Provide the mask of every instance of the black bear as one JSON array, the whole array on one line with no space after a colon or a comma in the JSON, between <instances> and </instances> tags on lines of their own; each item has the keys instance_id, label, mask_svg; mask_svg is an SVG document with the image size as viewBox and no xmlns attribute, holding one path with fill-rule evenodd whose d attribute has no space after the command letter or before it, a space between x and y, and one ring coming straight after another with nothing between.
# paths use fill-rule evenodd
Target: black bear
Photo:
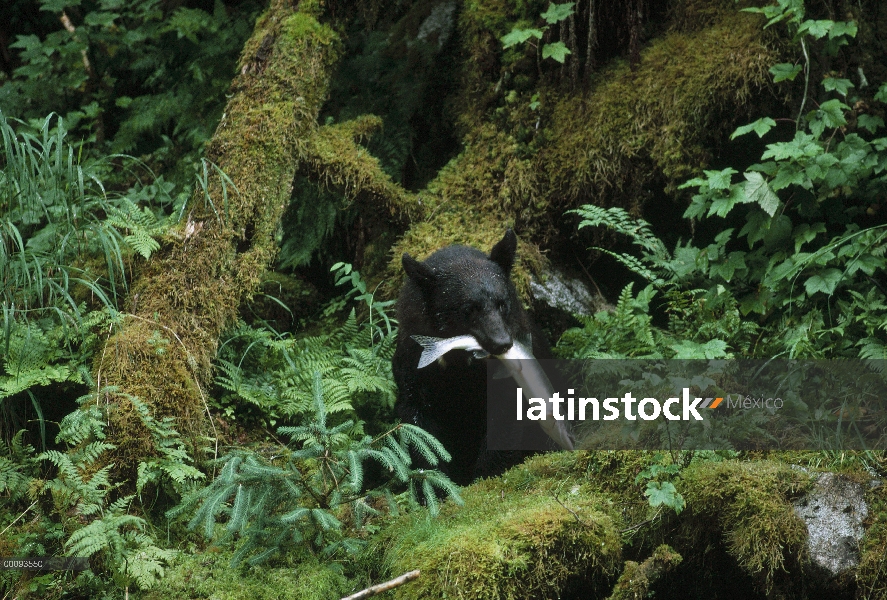
<instances>
[{"instance_id":1,"label":"black bear","mask_svg":"<svg viewBox=\"0 0 887 600\"><path fill-rule=\"evenodd\" d=\"M492 355L502 355L517 339L524 343L531 338L535 358L547 358L548 350L522 306L510 277L516 254L517 238L509 228L503 238L492 249L489 256L474 248L455 245L436 251L422 263L404 253L402 261L407 277L397 303L399 327L396 352L393 358L393 373L399 389L397 412L402 421L418 425L436 437L452 455L451 463L439 466L454 482L464 485L481 476L493 476L521 461L527 453L492 453L485 450L487 422L486 393L486 364L466 350L452 350L437 361L419 370L418 365L423 348L411 336L417 335L446 338L464 335L473 335L484 350Z\"/></svg>"}]
</instances>

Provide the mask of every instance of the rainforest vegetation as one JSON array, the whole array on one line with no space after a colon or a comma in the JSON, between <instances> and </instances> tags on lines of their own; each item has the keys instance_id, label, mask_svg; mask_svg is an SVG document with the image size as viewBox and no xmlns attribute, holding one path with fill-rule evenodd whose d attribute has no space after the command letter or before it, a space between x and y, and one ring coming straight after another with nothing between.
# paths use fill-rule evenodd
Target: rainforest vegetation
<instances>
[{"instance_id":1,"label":"rainforest vegetation","mask_svg":"<svg viewBox=\"0 0 887 600\"><path fill-rule=\"evenodd\" d=\"M513 282L559 357L577 359L865 359L867 377L887 377L887 57L887 7L878 0L651 0L551 2L547 0L9 0L0 11L0 557L86 557L86 571L0 570L0 598L340 598L417 569L421 575L385 593L400 598L887 598L887 457L883 446L860 451L600 450L538 455L500 476L460 488L435 467L450 456L434 436L394 418L397 393L391 370L397 327L393 305L403 279L402 253L422 258L451 243L489 250L510 226L520 239ZM796 504L827 473L859 487L866 504L850 565L831 577L819 575ZM595 296L593 311L552 313L533 290L556 276L579 281ZM793 406L811 421L858 420L868 431L887 432L885 411L853 401L835 406Z\"/></svg>"}]
</instances>

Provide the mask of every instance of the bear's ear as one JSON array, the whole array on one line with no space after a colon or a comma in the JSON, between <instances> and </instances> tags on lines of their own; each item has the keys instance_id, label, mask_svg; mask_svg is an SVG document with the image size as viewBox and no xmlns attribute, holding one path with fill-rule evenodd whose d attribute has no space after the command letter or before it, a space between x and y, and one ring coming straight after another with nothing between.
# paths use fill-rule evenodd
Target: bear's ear
<instances>
[{"instance_id":1,"label":"bear's ear","mask_svg":"<svg viewBox=\"0 0 887 600\"><path fill-rule=\"evenodd\" d=\"M425 264L416 260L405 252L402 257L402 263L405 271L409 278L418 284L421 289L428 290L433 287L436 277L434 270Z\"/></svg>"},{"instance_id":2,"label":"bear's ear","mask_svg":"<svg viewBox=\"0 0 887 600\"><path fill-rule=\"evenodd\" d=\"M509 228L502 239L493 247L490 253L490 259L501 267L505 275L509 274L514 264L517 246L517 240L516 236L511 228Z\"/></svg>"}]
</instances>

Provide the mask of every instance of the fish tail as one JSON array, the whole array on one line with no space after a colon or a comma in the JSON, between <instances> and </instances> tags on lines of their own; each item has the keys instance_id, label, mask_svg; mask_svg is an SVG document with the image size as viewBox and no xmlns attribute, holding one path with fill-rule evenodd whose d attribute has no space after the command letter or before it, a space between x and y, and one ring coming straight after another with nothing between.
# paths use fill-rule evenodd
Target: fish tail
<instances>
[{"instance_id":1,"label":"fish tail","mask_svg":"<svg viewBox=\"0 0 887 600\"><path fill-rule=\"evenodd\" d=\"M432 348L435 344L441 340L441 338L431 337L433 336L416 335L412 335L411 338L421 345L424 349L428 349Z\"/></svg>"}]
</instances>

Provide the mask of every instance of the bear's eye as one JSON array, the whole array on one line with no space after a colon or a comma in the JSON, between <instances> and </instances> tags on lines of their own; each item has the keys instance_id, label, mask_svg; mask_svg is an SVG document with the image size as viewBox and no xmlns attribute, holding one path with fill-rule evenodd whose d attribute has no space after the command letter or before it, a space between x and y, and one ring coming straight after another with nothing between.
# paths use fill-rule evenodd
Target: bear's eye
<instances>
[{"instance_id":1,"label":"bear's eye","mask_svg":"<svg viewBox=\"0 0 887 600\"><path fill-rule=\"evenodd\" d=\"M496 308L499 313L503 314L507 313L508 307L507 303L503 300L499 300L496 304Z\"/></svg>"}]
</instances>

